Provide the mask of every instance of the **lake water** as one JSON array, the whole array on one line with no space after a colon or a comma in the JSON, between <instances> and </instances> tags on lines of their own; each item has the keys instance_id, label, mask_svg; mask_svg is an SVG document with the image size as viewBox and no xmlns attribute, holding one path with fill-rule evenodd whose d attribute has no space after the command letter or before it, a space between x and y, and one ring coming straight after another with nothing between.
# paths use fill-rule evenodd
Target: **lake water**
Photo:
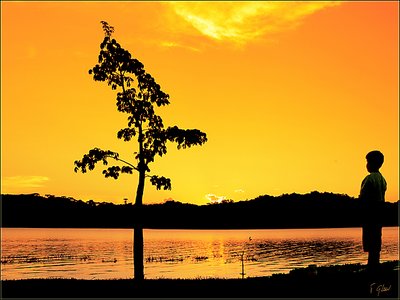
<instances>
[{"instance_id":1,"label":"lake water","mask_svg":"<svg viewBox=\"0 0 400 300\"><path fill-rule=\"evenodd\" d=\"M145 278L241 278L242 260L246 277L266 276L276 273L287 273L294 268L303 267L313 264L320 266L339 264L357 263L366 264L367 254L362 251L361 228L346 228L340 229L228 230L144 230ZM125 278L133 278L133 229L33 229L1 228L1 279L55 278L102 279ZM388 227L383 229L383 242L381 256L381 261L397 260L399 256L399 227Z\"/></svg>"}]
</instances>

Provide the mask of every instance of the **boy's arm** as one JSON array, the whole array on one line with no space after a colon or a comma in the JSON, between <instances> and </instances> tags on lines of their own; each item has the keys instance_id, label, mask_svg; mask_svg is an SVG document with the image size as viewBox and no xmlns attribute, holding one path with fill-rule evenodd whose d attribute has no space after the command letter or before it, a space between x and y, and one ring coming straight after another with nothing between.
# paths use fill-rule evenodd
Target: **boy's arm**
<instances>
[{"instance_id":1,"label":"boy's arm","mask_svg":"<svg viewBox=\"0 0 400 300\"><path fill-rule=\"evenodd\" d=\"M371 183L369 179L369 176L366 176L362 182L361 187L359 198L359 199L363 200L367 200L370 194Z\"/></svg>"}]
</instances>

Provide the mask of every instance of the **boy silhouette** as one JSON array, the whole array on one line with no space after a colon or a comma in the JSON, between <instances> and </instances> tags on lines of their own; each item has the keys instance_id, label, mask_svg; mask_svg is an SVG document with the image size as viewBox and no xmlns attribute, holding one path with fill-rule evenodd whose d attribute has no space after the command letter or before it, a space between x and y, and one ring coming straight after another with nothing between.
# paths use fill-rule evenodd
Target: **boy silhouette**
<instances>
[{"instance_id":1,"label":"boy silhouette","mask_svg":"<svg viewBox=\"0 0 400 300\"><path fill-rule=\"evenodd\" d=\"M360 199L363 207L363 217L362 232L363 250L368 253L368 269L375 270L378 268L380 259L382 228L382 211L385 199L385 193L387 188L387 184L385 179L379 171L384 161L384 155L379 151L375 150L368 153L366 156L367 163L366 167L369 173L362 182L359 199Z\"/></svg>"}]
</instances>

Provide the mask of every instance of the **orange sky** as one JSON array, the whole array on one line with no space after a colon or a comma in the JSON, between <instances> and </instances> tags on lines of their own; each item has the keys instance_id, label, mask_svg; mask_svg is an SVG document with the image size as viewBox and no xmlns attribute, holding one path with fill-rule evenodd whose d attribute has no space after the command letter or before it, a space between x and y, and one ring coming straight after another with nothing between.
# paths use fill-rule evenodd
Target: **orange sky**
<instances>
[{"instance_id":1,"label":"orange sky","mask_svg":"<svg viewBox=\"0 0 400 300\"><path fill-rule=\"evenodd\" d=\"M198 204L224 198L238 200L251 199L263 194L304 193L317 190L358 196L361 181L367 174L364 157L369 150L380 149L385 155L385 162L381 170L388 183L387 201L399 200L399 175L398 36L399 4L395 2L248 2L10 2L1 1L1 57L2 193L33 193L63 195L85 200L123 202L124 197L133 202L137 184L137 175L121 175L119 180L104 178L100 168L86 174L74 173L73 163L91 148L98 147L117 151L127 161L137 145L117 140L116 132L126 126L126 116L116 111L115 94L105 83L94 82L87 71L96 64L103 33L99 21L105 20L115 27L115 37L122 46L138 58L170 97L171 104L160 112L166 125L177 125L183 128L197 128L207 133L209 141L203 146L178 151L171 143L168 154L151 165L152 173L172 178L172 191L158 191L147 181L143 203L161 202L166 199Z\"/></svg>"}]
</instances>

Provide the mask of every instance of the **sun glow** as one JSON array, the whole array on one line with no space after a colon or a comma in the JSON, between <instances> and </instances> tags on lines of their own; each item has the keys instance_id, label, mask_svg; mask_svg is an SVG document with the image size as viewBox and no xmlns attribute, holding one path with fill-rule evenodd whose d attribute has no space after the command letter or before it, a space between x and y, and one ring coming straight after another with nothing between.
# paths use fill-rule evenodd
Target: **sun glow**
<instances>
[{"instance_id":1,"label":"sun glow","mask_svg":"<svg viewBox=\"0 0 400 300\"><path fill-rule=\"evenodd\" d=\"M204 197L207 197L205 198L211 202L209 203L220 203L224 200L226 200L226 196L218 196L214 194L208 194Z\"/></svg>"}]
</instances>

